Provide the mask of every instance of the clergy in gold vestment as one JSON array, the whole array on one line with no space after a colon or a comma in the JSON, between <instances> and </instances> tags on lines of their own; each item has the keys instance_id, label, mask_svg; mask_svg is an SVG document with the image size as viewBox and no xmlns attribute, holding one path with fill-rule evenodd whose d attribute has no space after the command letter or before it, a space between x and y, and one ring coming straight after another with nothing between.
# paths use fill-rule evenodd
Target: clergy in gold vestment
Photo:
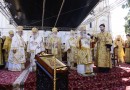
<instances>
[{"instance_id":1,"label":"clergy in gold vestment","mask_svg":"<svg viewBox=\"0 0 130 90\"><path fill-rule=\"evenodd\" d=\"M96 61L96 65L99 69L99 71L100 69L102 73L102 71L105 72L109 71L110 68L112 68L112 65L110 53L110 47L108 47L112 45L112 38L110 33L105 31L105 26L106 25L102 24L99 26L101 31L98 35L97 33L96 39L97 43L97 50Z\"/></svg>"},{"instance_id":2,"label":"clergy in gold vestment","mask_svg":"<svg viewBox=\"0 0 130 90\"><path fill-rule=\"evenodd\" d=\"M4 54L6 64L6 68L8 64L8 56L10 51L13 35L14 37L14 33L11 29L9 32L9 36L6 37L3 47L4 51L5 51Z\"/></svg>"},{"instance_id":3,"label":"clergy in gold vestment","mask_svg":"<svg viewBox=\"0 0 130 90\"><path fill-rule=\"evenodd\" d=\"M130 64L130 35L128 34L126 35L127 39L125 42L125 62Z\"/></svg>"},{"instance_id":4,"label":"clergy in gold vestment","mask_svg":"<svg viewBox=\"0 0 130 90\"><path fill-rule=\"evenodd\" d=\"M81 27L80 32L80 36L77 41L78 56L77 63L78 64L77 69L79 69L77 70L82 69L78 67L80 65L85 65L85 73L88 74L92 74L93 72L93 65L91 52L90 43L90 38L91 37L87 36L86 32L86 28L85 27Z\"/></svg>"},{"instance_id":5,"label":"clergy in gold vestment","mask_svg":"<svg viewBox=\"0 0 130 90\"><path fill-rule=\"evenodd\" d=\"M1 37L0 39L0 66L2 66L3 68L4 63L3 58L3 54L2 50L3 44L2 46L3 41Z\"/></svg>"},{"instance_id":6,"label":"clergy in gold vestment","mask_svg":"<svg viewBox=\"0 0 130 90\"><path fill-rule=\"evenodd\" d=\"M67 51L67 59L68 67L69 65L72 69L74 66L75 61L76 63L76 52L77 54L76 43L75 33L72 29L70 33L70 37L66 42L65 47L65 51Z\"/></svg>"},{"instance_id":7,"label":"clergy in gold vestment","mask_svg":"<svg viewBox=\"0 0 130 90\"><path fill-rule=\"evenodd\" d=\"M62 62L62 55L61 46L62 42L61 44L61 38L57 36L58 29L55 27L53 28L52 29L52 36L49 37L48 43L48 47L50 47L51 54L55 55L57 59L61 60Z\"/></svg>"},{"instance_id":8,"label":"clergy in gold vestment","mask_svg":"<svg viewBox=\"0 0 130 90\"><path fill-rule=\"evenodd\" d=\"M47 37L46 39L46 43L45 48L47 53L50 54L51 53L51 49L50 40L52 35L52 31Z\"/></svg>"},{"instance_id":9,"label":"clergy in gold vestment","mask_svg":"<svg viewBox=\"0 0 130 90\"><path fill-rule=\"evenodd\" d=\"M114 42L114 45L117 49L116 54L117 52L119 62L122 63L124 62L124 58L125 54L124 53L124 49L123 49L125 44L123 39L122 39L120 35L118 35Z\"/></svg>"}]
</instances>

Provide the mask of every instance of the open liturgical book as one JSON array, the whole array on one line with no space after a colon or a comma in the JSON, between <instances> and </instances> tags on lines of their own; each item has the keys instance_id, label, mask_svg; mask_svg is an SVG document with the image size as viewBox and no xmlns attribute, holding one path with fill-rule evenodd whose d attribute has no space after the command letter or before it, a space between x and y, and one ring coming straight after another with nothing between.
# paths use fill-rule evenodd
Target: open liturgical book
<instances>
[{"instance_id":1,"label":"open liturgical book","mask_svg":"<svg viewBox=\"0 0 130 90\"><path fill-rule=\"evenodd\" d=\"M51 54L47 54L43 52L40 53L40 58L49 66L53 69L54 69L54 60L56 60L56 68L61 68L64 69L61 67L65 67L66 65L57 59L53 57L55 56Z\"/></svg>"}]
</instances>

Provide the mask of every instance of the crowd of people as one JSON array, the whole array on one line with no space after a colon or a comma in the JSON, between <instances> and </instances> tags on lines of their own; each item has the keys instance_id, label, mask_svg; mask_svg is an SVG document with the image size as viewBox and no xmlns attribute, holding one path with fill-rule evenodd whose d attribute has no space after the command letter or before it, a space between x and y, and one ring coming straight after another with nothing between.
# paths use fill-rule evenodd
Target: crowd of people
<instances>
[{"instance_id":1,"label":"crowd of people","mask_svg":"<svg viewBox=\"0 0 130 90\"><path fill-rule=\"evenodd\" d=\"M93 70L94 65L98 68L99 72L108 72L112 67L112 63L113 65L112 59L111 50L115 50L113 51L117 53L113 55L117 55L117 57L119 64L124 63L130 63L130 35L128 34L126 35L127 39L126 41L123 40L119 34L115 40L113 40L111 35L110 32L105 31L105 26L106 25L102 24L98 27L100 28L100 33L91 35L92 34L87 33L86 27L82 26L79 31L81 32L78 36L76 31L72 30L70 31L70 35L68 39L67 39L63 45L61 38L57 35L58 31L57 27L52 28L52 30L51 34L46 37L46 38L39 35L38 30L36 27L32 28L32 34L29 38L28 42L26 43L22 37L23 33L23 28L22 26L18 26L15 34L14 35L14 31L9 31L9 36L4 37L0 39L0 65L4 65L8 70L13 71L20 71L25 69L25 65L27 61L28 53L30 56L29 58L30 62L30 66L29 70L32 71L36 71L35 55L41 52L45 52L46 53L55 55L55 57L61 61L62 61L63 57L62 57L64 53L67 53L67 64L70 68L71 69L77 69L78 74L79 73L90 74L94 73ZM114 49L110 49L113 47L114 45ZM80 72L83 70L85 72Z\"/></svg>"}]
</instances>

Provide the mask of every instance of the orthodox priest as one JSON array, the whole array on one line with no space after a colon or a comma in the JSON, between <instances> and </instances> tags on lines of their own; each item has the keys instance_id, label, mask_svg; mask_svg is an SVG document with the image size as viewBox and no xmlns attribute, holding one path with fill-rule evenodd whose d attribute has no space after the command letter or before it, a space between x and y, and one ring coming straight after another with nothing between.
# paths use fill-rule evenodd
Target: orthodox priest
<instances>
[{"instance_id":1,"label":"orthodox priest","mask_svg":"<svg viewBox=\"0 0 130 90\"><path fill-rule=\"evenodd\" d=\"M67 59L68 67L69 65L72 69L74 66L75 61L76 63L76 53L77 55L76 42L75 33L72 29L70 33L70 37L66 42L65 47L65 51L67 51Z\"/></svg>"},{"instance_id":2,"label":"orthodox priest","mask_svg":"<svg viewBox=\"0 0 130 90\"><path fill-rule=\"evenodd\" d=\"M31 55L30 60L31 66L30 67L30 71L35 71L36 69L35 56L37 54L41 52L41 51L45 51L44 43L43 42L43 38L39 35L38 30L38 29L34 27L33 29L32 27L32 35L29 39L29 40L27 48L27 53L28 51Z\"/></svg>"},{"instance_id":3,"label":"orthodox priest","mask_svg":"<svg viewBox=\"0 0 130 90\"><path fill-rule=\"evenodd\" d=\"M11 46L13 35L14 37L14 31L12 30L9 31L9 36L6 37L3 47L4 51L4 55L6 64L5 68L7 68L8 64L8 58Z\"/></svg>"},{"instance_id":4,"label":"orthodox priest","mask_svg":"<svg viewBox=\"0 0 130 90\"><path fill-rule=\"evenodd\" d=\"M4 66L3 53L2 46L3 48L3 40L4 39L0 38L0 68L3 68Z\"/></svg>"},{"instance_id":5,"label":"orthodox priest","mask_svg":"<svg viewBox=\"0 0 130 90\"><path fill-rule=\"evenodd\" d=\"M81 72L81 73L86 74L93 74L93 64L91 52L90 44L90 40L91 40L89 36L87 36L86 31L86 26L82 26L80 30L80 36L77 42L78 56L77 65L78 63L77 67L78 71L82 71L83 68L85 71L85 73ZM84 64L85 67L83 67Z\"/></svg>"},{"instance_id":6,"label":"orthodox priest","mask_svg":"<svg viewBox=\"0 0 130 90\"><path fill-rule=\"evenodd\" d=\"M99 27L101 31L101 32L96 35L97 49L97 53L96 57L97 61L96 59L96 64L99 69L100 72L108 72L111 67L112 69L112 65L110 53L112 44L112 37L110 33L106 31L105 30L105 25L103 24L102 23Z\"/></svg>"},{"instance_id":7,"label":"orthodox priest","mask_svg":"<svg viewBox=\"0 0 130 90\"><path fill-rule=\"evenodd\" d=\"M58 30L55 26L53 29L52 27L52 36L50 36L48 41L49 43L48 44L50 48L51 46L50 50L52 54L56 56L56 58L60 60L61 62L62 60L62 51L61 46L62 42L61 44L61 40L60 36L59 38L57 34Z\"/></svg>"},{"instance_id":8,"label":"orthodox priest","mask_svg":"<svg viewBox=\"0 0 130 90\"><path fill-rule=\"evenodd\" d=\"M51 48L50 39L52 35L52 32L47 36L46 41L46 47L45 45L47 53L50 54L51 52Z\"/></svg>"},{"instance_id":9,"label":"orthodox priest","mask_svg":"<svg viewBox=\"0 0 130 90\"><path fill-rule=\"evenodd\" d=\"M18 26L17 28L16 35L13 37L10 51L8 61L8 70L13 71L22 71L20 70L25 69L25 61L26 63L25 54L25 42L23 38L22 39L23 31L23 27L22 26Z\"/></svg>"},{"instance_id":10,"label":"orthodox priest","mask_svg":"<svg viewBox=\"0 0 130 90\"><path fill-rule=\"evenodd\" d=\"M126 36L127 40L125 42L125 62L129 64L130 64L130 35L128 33Z\"/></svg>"},{"instance_id":11,"label":"orthodox priest","mask_svg":"<svg viewBox=\"0 0 130 90\"><path fill-rule=\"evenodd\" d=\"M125 57L124 48L125 44L123 39L122 39L121 35L118 35L114 41L114 45L116 49L116 51L118 58L119 63L124 63L124 55Z\"/></svg>"}]
</instances>

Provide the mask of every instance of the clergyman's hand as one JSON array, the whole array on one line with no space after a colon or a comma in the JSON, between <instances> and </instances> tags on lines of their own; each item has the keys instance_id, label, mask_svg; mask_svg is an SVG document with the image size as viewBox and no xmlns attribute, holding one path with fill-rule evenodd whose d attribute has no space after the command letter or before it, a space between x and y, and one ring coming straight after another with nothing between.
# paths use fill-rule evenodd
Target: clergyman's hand
<instances>
[{"instance_id":1,"label":"clergyman's hand","mask_svg":"<svg viewBox=\"0 0 130 90\"><path fill-rule=\"evenodd\" d=\"M71 51L71 49L68 49L69 54Z\"/></svg>"},{"instance_id":2,"label":"clergyman's hand","mask_svg":"<svg viewBox=\"0 0 130 90\"><path fill-rule=\"evenodd\" d=\"M8 53L8 50L5 50L5 53Z\"/></svg>"},{"instance_id":3,"label":"clergyman's hand","mask_svg":"<svg viewBox=\"0 0 130 90\"><path fill-rule=\"evenodd\" d=\"M15 48L13 51L14 55L17 51Z\"/></svg>"}]
</instances>

